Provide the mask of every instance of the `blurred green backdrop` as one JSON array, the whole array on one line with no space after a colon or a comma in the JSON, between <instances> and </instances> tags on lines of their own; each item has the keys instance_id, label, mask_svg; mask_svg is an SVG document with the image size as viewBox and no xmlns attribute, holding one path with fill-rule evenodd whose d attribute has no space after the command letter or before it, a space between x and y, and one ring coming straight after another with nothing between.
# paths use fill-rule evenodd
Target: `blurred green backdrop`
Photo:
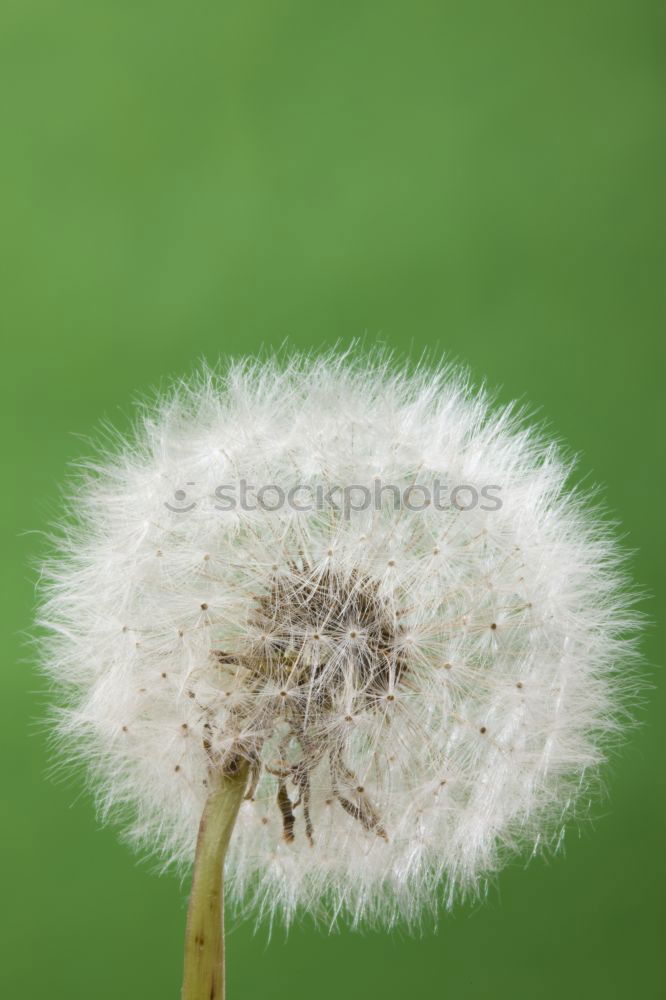
<instances>
[{"instance_id":1,"label":"blurred green backdrop","mask_svg":"<svg viewBox=\"0 0 666 1000\"><path fill-rule=\"evenodd\" d=\"M158 877L97 823L81 786L47 781L43 683L33 670L28 644L41 532L58 510L58 481L103 417L127 427L133 397L164 377L191 369L199 358L216 359L282 343L309 347L377 337L412 358L428 347L465 361L508 400L517 396L536 408L569 447L581 453L581 476L606 484L605 500L625 526L636 578L652 595L644 610L657 621L665 559L660 543L665 475L660 421L665 307L664 95L666 6L658 0L560 0L556 3L498 2L207 2L188 5L166 0L5 0L0 17L0 68L3 150L0 160L1 257L6 481L3 489L6 596L2 798L6 800L0 976L5 997L177 999L187 890L172 877ZM268 935L243 922L229 935L229 995L296 1000L416 996L521 998L660 997L664 875L663 687L659 670L648 668L654 686L627 749L605 771L611 795L595 809L596 822L568 834L565 858L515 865L499 877L485 904L461 908L419 937L342 931L331 938L306 926ZM663 660L654 626L644 642L650 664Z\"/></svg>"}]
</instances>

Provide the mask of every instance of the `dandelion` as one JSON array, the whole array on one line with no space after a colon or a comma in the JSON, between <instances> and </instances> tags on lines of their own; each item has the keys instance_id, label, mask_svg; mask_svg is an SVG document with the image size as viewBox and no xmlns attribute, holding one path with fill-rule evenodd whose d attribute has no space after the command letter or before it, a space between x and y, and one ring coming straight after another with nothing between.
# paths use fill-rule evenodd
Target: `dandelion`
<instances>
[{"instance_id":1,"label":"dandelion","mask_svg":"<svg viewBox=\"0 0 666 1000\"><path fill-rule=\"evenodd\" d=\"M51 563L42 611L44 665L62 693L57 733L71 754L87 760L102 815L130 814L129 838L178 866L195 862L185 953L184 1000L223 996L222 873L228 898L271 918L279 912L287 922L301 911L331 921L416 922L442 882L447 903L479 890L509 855L557 843L564 822L596 776L610 740L621 728L635 623L615 541L584 498L566 488L571 466L509 407L499 411L452 368L408 374L384 359L364 363L331 355L232 364L222 376L203 372L142 411L135 434L90 466L71 500L75 524L64 533Z\"/></svg>"}]
</instances>

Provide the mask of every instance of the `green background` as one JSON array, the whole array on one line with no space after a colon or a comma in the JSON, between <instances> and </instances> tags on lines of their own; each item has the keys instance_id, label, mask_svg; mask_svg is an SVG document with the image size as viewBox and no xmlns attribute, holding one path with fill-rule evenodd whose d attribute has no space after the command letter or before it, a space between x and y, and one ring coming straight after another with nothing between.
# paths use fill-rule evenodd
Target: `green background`
<instances>
[{"instance_id":1,"label":"green background","mask_svg":"<svg viewBox=\"0 0 666 1000\"><path fill-rule=\"evenodd\" d=\"M604 500L623 523L635 578L650 595L642 606L653 623L644 642L651 687L628 745L605 771L610 794L594 808L595 822L569 831L565 853L548 862L516 863L497 878L486 903L459 908L419 936L342 930L330 937L307 926L254 934L251 922L236 924L229 935L229 995L304 1000L346 997L649 998L662 996L661 929L664 913L664 699L658 629L665 557L660 545L665 476L661 433L664 323L665 5L647 0L560 0L556 2L201 2L126 0L4 0L0 22L1 141L0 186L4 430L5 634L1 794L6 803L0 977L6 998L178 998L187 887L154 873L96 821L80 781L52 782L43 727L45 692L28 641L42 531L58 510L58 483L104 417L126 428L136 394L197 364L288 342L301 348L380 339L413 359L426 347L464 361L507 400L517 397L530 404L580 459L585 481L605 484Z\"/></svg>"}]
</instances>

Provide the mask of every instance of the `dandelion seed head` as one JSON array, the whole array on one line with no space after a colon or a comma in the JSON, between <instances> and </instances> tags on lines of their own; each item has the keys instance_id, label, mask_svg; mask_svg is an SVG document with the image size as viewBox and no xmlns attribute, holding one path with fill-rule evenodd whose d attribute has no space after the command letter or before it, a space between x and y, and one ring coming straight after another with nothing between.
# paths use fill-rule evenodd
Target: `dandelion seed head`
<instances>
[{"instance_id":1,"label":"dandelion seed head","mask_svg":"<svg viewBox=\"0 0 666 1000\"><path fill-rule=\"evenodd\" d=\"M247 761L251 776L228 856L228 891L239 903L290 919L299 912L372 921L417 920L443 882L448 903L480 889L510 855L557 843L564 822L590 787L621 724L631 677L636 622L613 535L584 498L566 488L571 466L511 408L497 409L453 369L407 373L384 361L356 363L332 356L233 364L221 375L204 372L141 412L135 436L92 463L71 501L76 522L65 529L49 566L41 615L44 665L60 691L58 735L70 755L87 761L102 815L131 814L128 834L137 845L159 853L166 864L191 862L211 769ZM379 482L414 496L442 482L464 486L448 504L395 505L389 489L379 505L275 505L275 496L314 494L315 488ZM222 500L245 482L266 502L231 507Z\"/></svg>"}]
</instances>

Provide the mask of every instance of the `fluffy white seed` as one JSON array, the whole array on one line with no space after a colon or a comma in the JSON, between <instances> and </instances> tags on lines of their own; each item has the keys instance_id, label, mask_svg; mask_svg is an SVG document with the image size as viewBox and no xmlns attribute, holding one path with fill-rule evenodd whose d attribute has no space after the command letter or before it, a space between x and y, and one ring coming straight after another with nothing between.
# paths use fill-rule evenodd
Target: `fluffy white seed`
<instances>
[{"instance_id":1,"label":"fluffy white seed","mask_svg":"<svg viewBox=\"0 0 666 1000\"><path fill-rule=\"evenodd\" d=\"M329 919L416 920L440 881L447 886L447 899L478 889L510 853L555 842L575 800L590 786L610 737L619 729L634 627L616 546L596 514L566 487L569 469L553 447L525 429L512 408L496 411L452 369L408 375L383 362L356 364L338 356L233 364L223 376L207 373L179 386L142 413L133 441L116 448L87 470L72 500L75 522L63 535L48 570L42 614L44 665L62 692L58 731L64 745L89 762L104 817L118 810L131 813L130 837L168 862L187 863L192 858L210 767L225 767L240 756L251 762L252 788L243 804L229 854L230 895L288 920L301 909ZM362 489L300 511L291 503L270 512L255 503L258 489L268 508L285 492L301 507L322 487L383 486L381 507L361 508ZM248 484L248 503L239 507L241 482ZM425 503L441 483L440 504Z\"/></svg>"}]
</instances>

